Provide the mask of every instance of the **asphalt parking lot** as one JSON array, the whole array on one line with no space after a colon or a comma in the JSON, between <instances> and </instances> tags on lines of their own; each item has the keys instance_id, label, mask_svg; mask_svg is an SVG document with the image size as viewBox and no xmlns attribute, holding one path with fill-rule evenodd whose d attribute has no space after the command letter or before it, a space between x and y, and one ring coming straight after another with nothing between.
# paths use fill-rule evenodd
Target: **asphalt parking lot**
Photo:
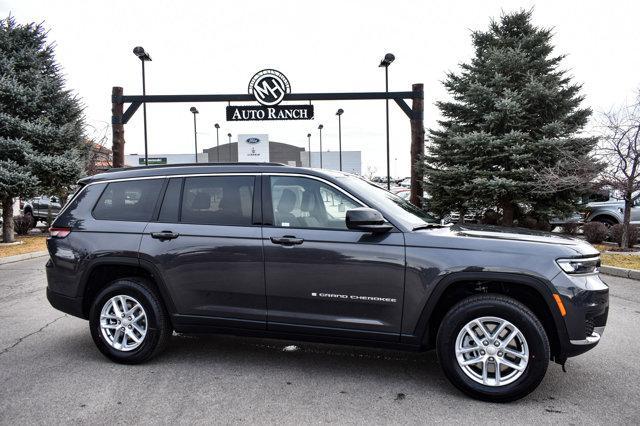
<instances>
[{"instance_id":1,"label":"asphalt parking lot","mask_svg":"<svg viewBox=\"0 0 640 426\"><path fill-rule=\"evenodd\" d=\"M291 352L282 350L292 342L219 336L201 337L175 336L164 354L141 366L121 366L107 361L94 347L85 321L64 315L50 307L45 296L44 257L0 266L0 424L53 424L66 423L116 424L133 423L272 423L295 424L318 423L360 424L401 423L556 423L637 424L640 419L640 370L636 348L640 338L640 282L604 276L611 287L611 308L608 326L600 346L583 356L569 360L565 374L558 365L552 364L541 386L529 397L511 404L489 404L470 400L449 385L441 372L433 351L423 354L315 344L299 344L299 349Z\"/></svg>"}]
</instances>

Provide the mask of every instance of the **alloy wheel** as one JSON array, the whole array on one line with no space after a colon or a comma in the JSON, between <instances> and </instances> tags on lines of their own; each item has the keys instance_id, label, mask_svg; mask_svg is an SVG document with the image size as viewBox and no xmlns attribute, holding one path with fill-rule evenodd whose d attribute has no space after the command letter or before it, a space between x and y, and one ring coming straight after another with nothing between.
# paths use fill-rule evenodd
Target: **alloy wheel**
<instances>
[{"instance_id":1,"label":"alloy wheel","mask_svg":"<svg viewBox=\"0 0 640 426\"><path fill-rule=\"evenodd\" d=\"M468 322L459 332L456 340L455 351L458 364L462 371L475 382L491 387L504 386L514 382L523 375L529 360L529 349L525 338L521 331L513 324L501 318L495 317L481 317Z\"/></svg>"},{"instance_id":2,"label":"alloy wheel","mask_svg":"<svg viewBox=\"0 0 640 426\"><path fill-rule=\"evenodd\" d=\"M125 351L130 351L135 349L143 343L148 329L148 323L146 313L142 306L137 300L130 296L126 295L118 295L111 298L103 305L100 316L100 326L102 335L107 343L116 350Z\"/></svg>"}]
</instances>

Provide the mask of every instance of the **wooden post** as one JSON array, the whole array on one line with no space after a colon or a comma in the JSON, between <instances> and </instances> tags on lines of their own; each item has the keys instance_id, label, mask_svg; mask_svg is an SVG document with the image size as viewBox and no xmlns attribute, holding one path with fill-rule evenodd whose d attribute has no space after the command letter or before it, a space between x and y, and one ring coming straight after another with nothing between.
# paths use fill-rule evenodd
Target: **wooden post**
<instances>
[{"instance_id":1,"label":"wooden post","mask_svg":"<svg viewBox=\"0 0 640 426\"><path fill-rule=\"evenodd\" d=\"M423 180L424 176L422 167L417 167L417 163L421 160L424 154L425 133L424 124L424 93L423 84L413 84L412 89L415 95L412 101L412 109L413 115L410 120L411 130L411 147L410 151L411 157L411 174L410 178L411 182L411 187L410 202L417 206L422 206L421 198L423 195Z\"/></svg>"},{"instance_id":2,"label":"wooden post","mask_svg":"<svg viewBox=\"0 0 640 426\"><path fill-rule=\"evenodd\" d=\"M113 167L115 168L124 167L124 147L125 143L124 132L124 126L122 122L123 118L123 102L115 102L115 98L123 95L123 87L112 87L112 143Z\"/></svg>"}]
</instances>

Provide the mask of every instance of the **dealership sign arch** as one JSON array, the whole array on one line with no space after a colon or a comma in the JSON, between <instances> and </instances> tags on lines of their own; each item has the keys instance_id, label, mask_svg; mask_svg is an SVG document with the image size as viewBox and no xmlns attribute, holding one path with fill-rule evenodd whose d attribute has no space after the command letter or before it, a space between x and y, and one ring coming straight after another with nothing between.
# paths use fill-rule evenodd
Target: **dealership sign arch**
<instances>
[{"instance_id":1,"label":"dealership sign arch","mask_svg":"<svg viewBox=\"0 0 640 426\"><path fill-rule=\"evenodd\" d=\"M418 205L422 190L422 173L415 165L424 152L424 92L422 84L414 84L411 91L387 92L341 92L319 93L292 93L289 81L283 73L272 69L265 69L256 73L249 82L248 93L240 94L198 94L176 95L124 95L122 87L112 87L112 137L113 167L124 167L124 126L143 103L184 103L227 102L227 121L281 120L307 120L314 119L312 101L384 100L393 100L409 118L411 127L411 201ZM280 103L293 101L308 102L304 105L284 105ZM248 103L257 101L258 105L232 105L232 103ZM406 100L412 100L412 106L408 106Z\"/></svg>"}]
</instances>

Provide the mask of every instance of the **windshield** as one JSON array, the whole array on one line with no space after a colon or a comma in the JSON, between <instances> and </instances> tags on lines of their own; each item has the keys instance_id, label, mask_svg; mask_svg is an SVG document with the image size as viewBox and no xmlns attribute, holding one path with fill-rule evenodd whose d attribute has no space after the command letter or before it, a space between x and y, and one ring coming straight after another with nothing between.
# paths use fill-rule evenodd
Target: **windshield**
<instances>
[{"instance_id":1,"label":"windshield","mask_svg":"<svg viewBox=\"0 0 640 426\"><path fill-rule=\"evenodd\" d=\"M432 215L410 203L406 200L371 183L359 178L352 176L345 176L340 178L348 185L374 202L386 211L390 212L393 216L398 218L415 226L430 224L437 224L438 222Z\"/></svg>"}]
</instances>

